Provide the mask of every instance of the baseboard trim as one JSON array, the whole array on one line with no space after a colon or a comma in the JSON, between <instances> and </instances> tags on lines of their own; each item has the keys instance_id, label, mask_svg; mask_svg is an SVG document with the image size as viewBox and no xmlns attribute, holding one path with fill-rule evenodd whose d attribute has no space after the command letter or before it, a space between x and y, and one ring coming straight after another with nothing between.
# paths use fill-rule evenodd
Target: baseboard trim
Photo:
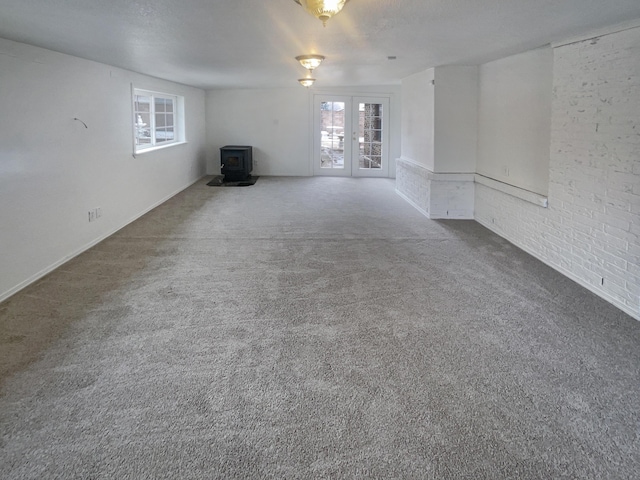
<instances>
[{"instance_id":1,"label":"baseboard trim","mask_svg":"<svg viewBox=\"0 0 640 480\"><path fill-rule=\"evenodd\" d=\"M431 219L430 214L419 206L413 201L408 197L397 189L395 189L396 194L412 206L427 218Z\"/></svg>"},{"instance_id":2,"label":"baseboard trim","mask_svg":"<svg viewBox=\"0 0 640 480\"><path fill-rule=\"evenodd\" d=\"M20 291L58 268L79 255L83 253L141 217L179 193L200 181L208 175L203 175L187 185L182 187L171 193L133 217L120 226L100 236L50 265L25 280L12 288L0 294L0 302L6 300Z\"/></svg>"},{"instance_id":3,"label":"baseboard trim","mask_svg":"<svg viewBox=\"0 0 640 480\"><path fill-rule=\"evenodd\" d=\"M632 310L627 306L622 304L606 292L599 290L592 285L586 282L578 277L570 271L565 269L560 266L550 263L544 259L540 258L538 254L527 247L520 244L507 236L501 231L495 228L495 225L476 219L475 221L506 240L556 271L570 279L614 306L635 319L640 321L640 314Z\"/></svg>"}]
</instances>

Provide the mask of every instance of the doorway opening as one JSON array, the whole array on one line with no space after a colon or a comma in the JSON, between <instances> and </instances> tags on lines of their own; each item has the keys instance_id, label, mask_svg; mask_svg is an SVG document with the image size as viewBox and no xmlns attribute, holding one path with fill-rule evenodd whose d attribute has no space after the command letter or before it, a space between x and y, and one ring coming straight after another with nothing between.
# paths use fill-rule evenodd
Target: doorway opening
<instances>
[{"instance_id":1,"label":"doorway opening","mask_svg":"<svg viewBox=\"0 0 640 480\"><path fill-rule=\"evenodd\" d=\"M314 95L314 142L313 169L314 175L357 176L367 176L384 177L388 176L388 146L389 142L388 125L389 99L384 97L363 97Z\"/></svg>"}]
</instances>

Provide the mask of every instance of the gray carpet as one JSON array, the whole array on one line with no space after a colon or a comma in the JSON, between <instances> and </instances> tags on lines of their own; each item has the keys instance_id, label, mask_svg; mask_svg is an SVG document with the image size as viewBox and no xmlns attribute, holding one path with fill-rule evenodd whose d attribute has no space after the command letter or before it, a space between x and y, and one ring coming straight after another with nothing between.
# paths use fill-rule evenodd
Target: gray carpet
<instances>
[{"instance_id":1,"label":"gray carpet","mask_svg":"<svg viewBox=\"0 0 640 480\"><path fill-rule=\"evenodd\" d=\"M252 188L209 188L204 180L0 305L0 477L9 479L282 478L466 478L473 479L638 478L640 470L640 324L472 221L428 221L394 193L394 181L373 179L263 177Z\"/></svg>"}]
</instances>

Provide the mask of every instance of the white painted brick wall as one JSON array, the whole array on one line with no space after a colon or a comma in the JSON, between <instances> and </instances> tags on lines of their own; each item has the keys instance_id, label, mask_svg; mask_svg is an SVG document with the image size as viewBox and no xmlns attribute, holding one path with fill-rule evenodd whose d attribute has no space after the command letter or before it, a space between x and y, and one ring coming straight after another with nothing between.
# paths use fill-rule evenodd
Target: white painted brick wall
<instances>
[{"instance_id":1,"label":"white painted brick wall","mask_svg":"<svg viewBox=\"0 0 640 480\"><path fill-rule=\"evenodd\" d=\"M396 159L396 191L426 216L433 219L443 219L447 218L462 219L473 219L474 205L474 190L473 175L467 174L435 174L425 167L404 159Z\"/></svg>"},{"instance_id":2,"label":"white painted brick wall","mask_svg":"<svg viewBox=\"0 0 640 480\"><path fill-rule=\"evenodd\" d=\"M478 221L610 301L640 320L640 27L555 48L549 193L549 208L545 209L476 183L475 202L475 217Z\"/></svg>"},{"instance_id":3,"label":"white painted brick wall","mask_svg":"<svg viewBox=\"0 0 640 480\"><path fill-rule=\"evenodd\" d=\"M425 215L429 217L430 211L430 187L429 176L430 170L413 162L401 158L396 160L396 191L400 194L415 207Z\"/></svg>"},{"instance_id":4,"label":"white painted brick wall","mask_svg":"<svg viewBox=\"0 0 640 480\"><path fill-rule=\"evenodd\" d=\"M473 176L462 174L455 176L466 177L470 179L457 181L449 179L445 180L441 180L431 179L431 185L430 218L435 219L444 219L448 218L457 219L474 219L474 189ZM454 176L452 173L447 176Z\"/></svg>"}]
</instances>

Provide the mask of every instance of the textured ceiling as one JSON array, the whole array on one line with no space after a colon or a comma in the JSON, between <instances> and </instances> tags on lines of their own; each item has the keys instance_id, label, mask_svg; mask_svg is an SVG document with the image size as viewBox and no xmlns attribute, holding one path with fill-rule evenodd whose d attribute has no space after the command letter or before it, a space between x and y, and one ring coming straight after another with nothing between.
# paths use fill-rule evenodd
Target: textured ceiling
<instances>
[{"instance_id":1,"label":"textured ceiling","mask_svg":"<svg viewBox=\"0 0 640 480\"><path fill-rule=\"evenodd\" d=\"M291 0L0 0L0 37L30 44L202 88L294 86L306 71L293 60L299 54L320 53L328 58L316 72L317 86L347 86L394 84L409 75L431 67L443 65L474 65L537 47L597 28L640 18L640 0L351 0L340 14L324 26Z\"/></svg>"}]
</instances>

